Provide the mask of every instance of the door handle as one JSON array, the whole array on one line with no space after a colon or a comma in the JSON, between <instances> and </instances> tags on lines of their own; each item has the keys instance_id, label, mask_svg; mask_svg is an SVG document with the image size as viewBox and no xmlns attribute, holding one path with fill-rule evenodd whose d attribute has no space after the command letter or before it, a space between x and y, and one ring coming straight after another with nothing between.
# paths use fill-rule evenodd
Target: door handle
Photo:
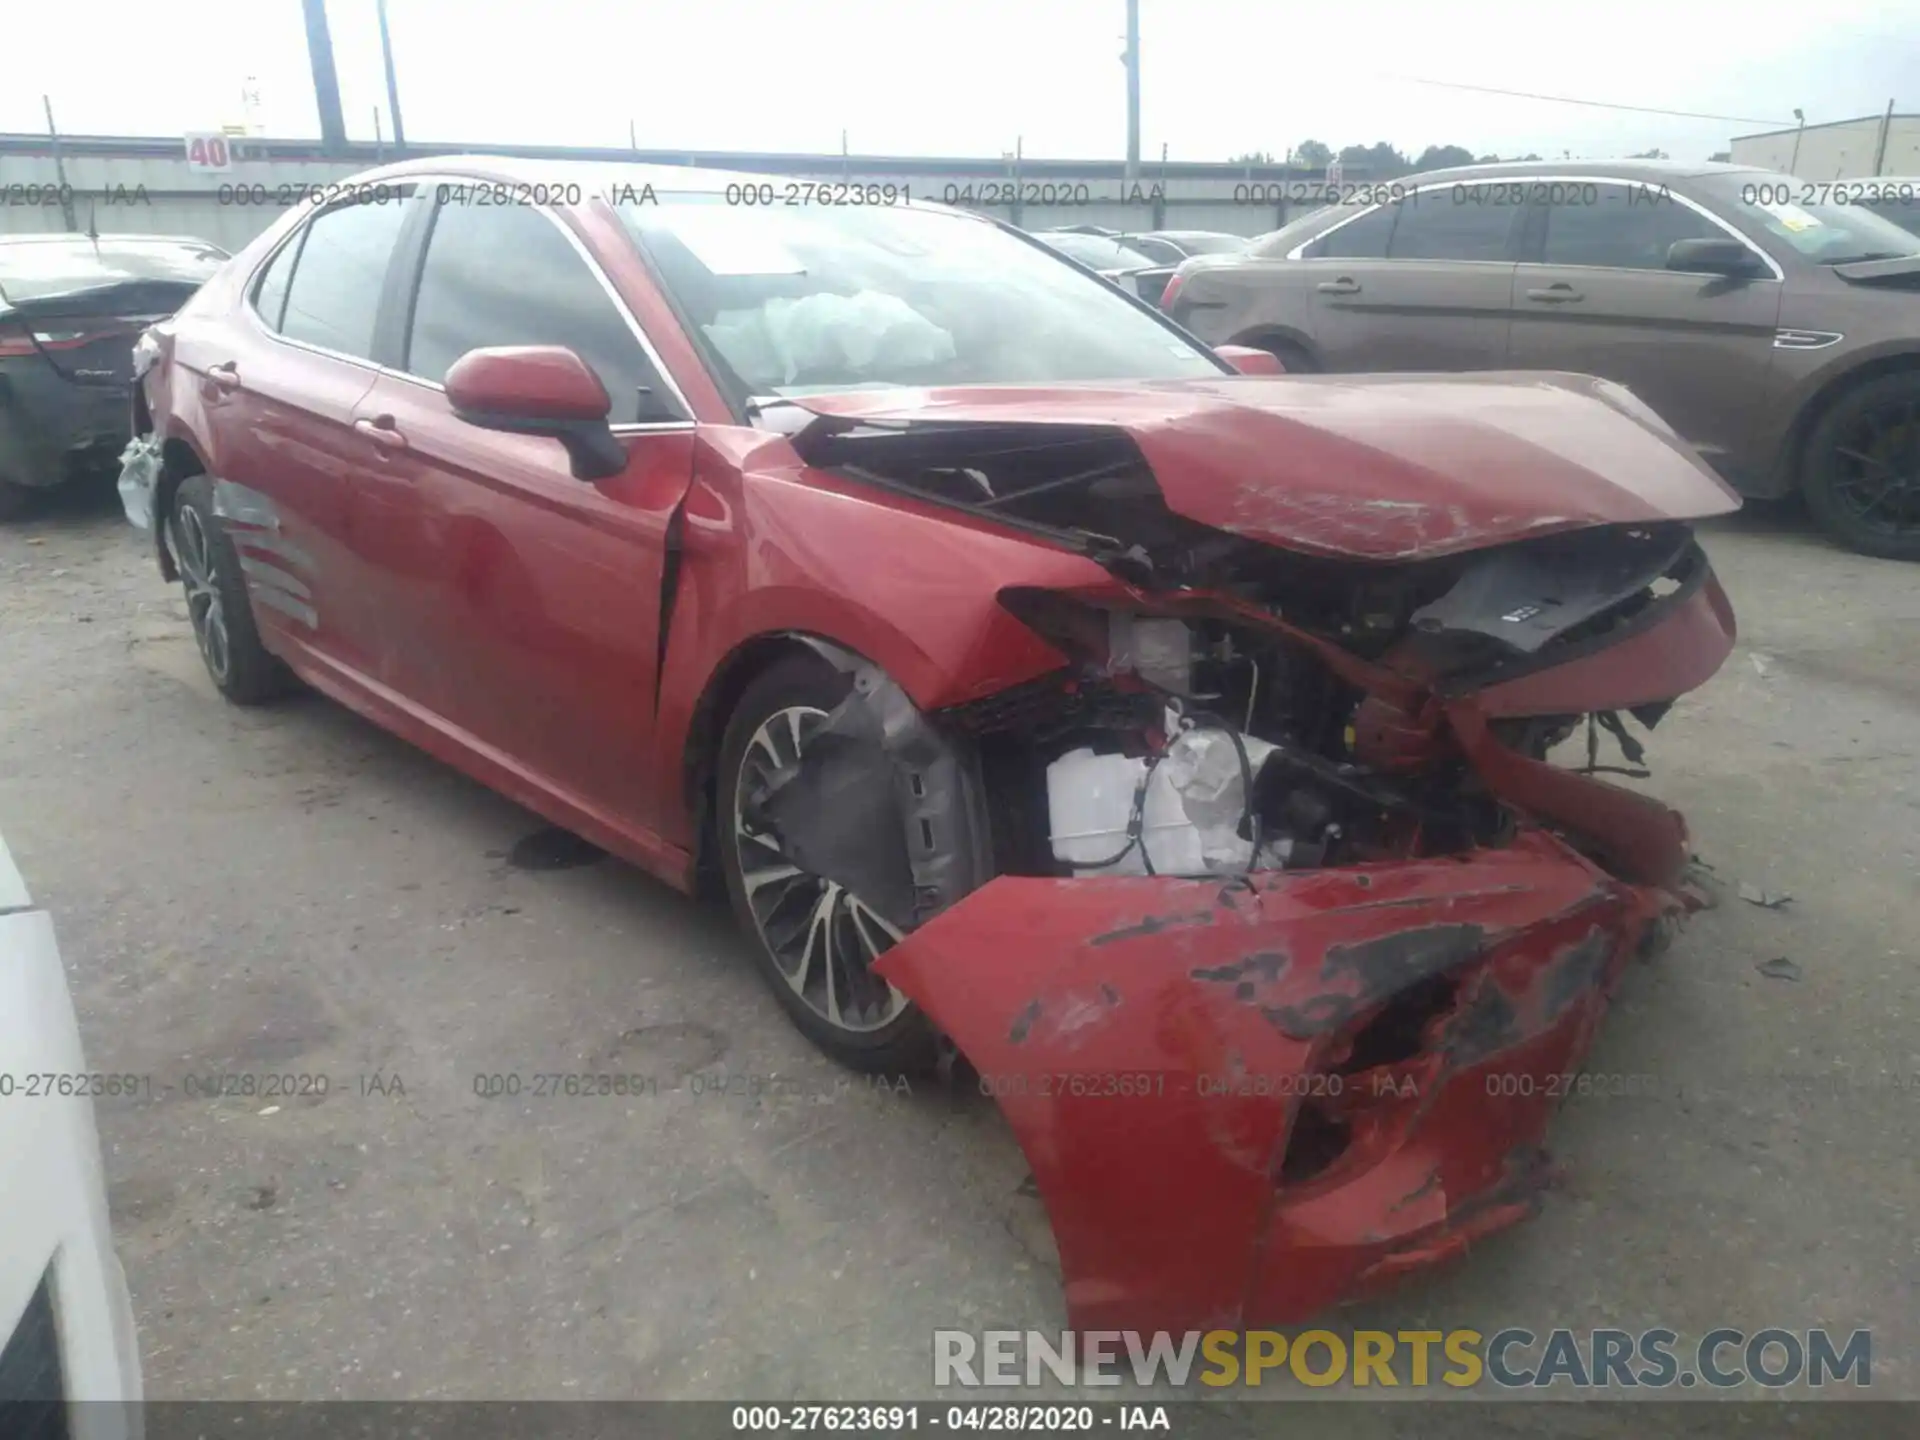
<instances>
[{"instance_id":1,"label":"door handle","mask_svg":"<svg viewBox=\"0 0 1920 1440\"><path fill-rule=\"evenodd\" d=\"M222 393L231 393L241 388L241 383L235 362L227 361L210 366L206 374L207 381L213 389Z\"/></svg>"},{"instance_id":2,"label":"door handle","mask_svg":"<svg viewBox=\"0 0 1920 1440\"><path fill-rule=\"evenodd\" d=\"M1564 303L1584 300L1584 294L1563 283L1557 283L1543 288L1531 288L1526 291L1527 298L1534 301L1549 303Z\"/></svg>"},{"instance_id":3,"label":"door handle","mask_svg":"<svg viewBox=\"0 0 1920 1440\"><path fill-rule=\"evenodd\" d=\"M382 415L372 418L358 418L352 424L356 432L368 438L375 446L383 451L392 452L406 449L408 445L406 438L397 428L391 415Z\"/></svg>"},{"instance_id":4,"label":"door handle","mask_svg":"<svg viewBox=\"0 0 1920 1440\"><path fill-rule=\"evenodd\" d=\"M1343 276L1331 281L1321 282L1316 287L1319 292L1325 294L1346 295L1358 293L1363 289L1360 284L1349 277Z\"/></svg>"}]
</instances>

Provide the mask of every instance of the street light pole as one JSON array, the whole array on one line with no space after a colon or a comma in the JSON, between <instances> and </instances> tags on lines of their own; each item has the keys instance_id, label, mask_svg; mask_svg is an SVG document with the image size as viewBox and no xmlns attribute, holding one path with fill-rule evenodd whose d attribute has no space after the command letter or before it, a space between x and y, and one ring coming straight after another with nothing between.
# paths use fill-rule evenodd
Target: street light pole
<instances>
[{"instance_id":1,"label":"street light pole","mask_svg":"<svg viewBox=\"0 0 1920 1440\"><path fill-rule=\"evenodd\" d=\"M1140 73L1138 0L1126 0L1126 49L1122 58L1127 70L1127 136L1126 179L1130 185L1137 180L1140 161Z\"/></svg>"},{"instance_id":2,"label":"street light pole","mask_svg":"<svg viewBox=\"0 0 1920 1440\"><path fill-rule=\"evenodd\" d=\"M321 131L323 149L328 155L337 156L344 153L346 145L345 125L325 8L325 0L303 0L303 6L308 48Z\"/></svg>"},{"instance_id":3,"label":"street light pole","mask_svg":"<svg viewBox=\"0 0 1920 1440\"><path fill-rule=\"evenodd\" d=\"M1795 116L1797 123L1793 147L1788 169L1789 175L1797 175L1797 160L1805 124L1803 111L1796 107L1792 112Z\"/></svg>"},{"instance_id":4,"label":"street light pole","mask_svg":"<svg viewBox=\"0 0 1920 1440\"><path fill-rule=\"evenodd\" d=\"M389 31L386 0L377 0L377 14L394 142L397 154L404 154L405 142L393 55Z\"/></svg>"}]
</instances>

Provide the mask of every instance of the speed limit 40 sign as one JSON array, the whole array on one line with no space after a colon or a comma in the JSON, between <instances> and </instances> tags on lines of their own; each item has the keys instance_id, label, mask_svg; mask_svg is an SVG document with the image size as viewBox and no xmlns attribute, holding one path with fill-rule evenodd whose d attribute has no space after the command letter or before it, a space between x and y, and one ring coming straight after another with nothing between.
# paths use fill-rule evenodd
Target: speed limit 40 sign
<instances>
[{"instance_id":1,"label":"speed limit 40 sign","mask_svg":"<svg viewBox=\"0 0 1920 1440\"><path fill-rule=\"evenodd\" d=\"M219 133L190 133L185 136L185 157L190 170L201 172L220 173L229 171L232 167L232 156L229 137Z\"/></svg>"}]
</instances>

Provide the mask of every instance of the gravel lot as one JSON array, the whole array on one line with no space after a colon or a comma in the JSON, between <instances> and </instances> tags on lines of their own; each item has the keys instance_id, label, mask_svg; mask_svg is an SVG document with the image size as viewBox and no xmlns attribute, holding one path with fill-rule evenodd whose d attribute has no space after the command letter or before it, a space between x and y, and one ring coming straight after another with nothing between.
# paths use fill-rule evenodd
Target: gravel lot
<instances>
[{"instance_id":1,"label":"gravel lot","mask_svg":"<svg viewBox=\"0 0 1920 1440\"><path fill-rule=\"evenodd\" d=\"M1023 1160L989 1100L929 1082L897 1095L852 1082L806 1047L759 985L724 913L690 903L615 861L539 872L511 862L537 819L318 697L247 713L220 702L203 673L178 601L104 490L0 533L0 828L60 932L93 1069L154 1076L153 1094L99 1104L116 1229L136 1303L149 1394L158 1398L887 1397L929 1394L932 1329L1064 1325L1039 1203L1022 1195ZM1920 569L1845 555L1780 517L1740 516L1707 541L1741 617L1742 642L1717 680L1677 709L1650 747L1658 791L1684 809L1727 894L1662 960L1631 974L1591 1063L1595 1072L1653 1077L1651 1096L1575 1098L1553 1136L1566 1176L1540 1218L1341 1320L1393 1327L1873 1328L1875 1393L1920 1399L1920 937ZM607 1070L654 1077L659 1093L636 1098L481 1098L476 1075ZM189 1098L185 1078L218 1070L327 1076L325 1096ZM1741 901L1740 883L1793 895L1780 909Z\"/></svg>"}]
</instances>

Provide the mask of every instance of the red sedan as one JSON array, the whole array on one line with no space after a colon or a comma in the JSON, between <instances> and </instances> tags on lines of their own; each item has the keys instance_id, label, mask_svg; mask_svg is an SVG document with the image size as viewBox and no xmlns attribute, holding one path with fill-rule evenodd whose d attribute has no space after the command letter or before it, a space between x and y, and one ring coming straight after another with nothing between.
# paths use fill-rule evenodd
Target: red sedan
<instances>
[{"instance_id":1,"label":"red sedan","mask_svg":"<svg viewBox=\"0 0 1920 1440\"><path fill-rule=\"evenodd\" d=\"M1222 358L1145 305L1006 226L869 187L682 171L442 159L381 169L275 224L137 349L136 435L121 488L185 599L211 678L237 704L265 701L297 678L683 891L723 882L771 989L807 1036L844 1063L884 1072L927 1063L947 1036L1002 1102L1050 1209L1076 1326L1159 1329L1283 1323L1461 1247L1537 1203L1543 1131L1629 957L1656 947L1684 906L1685 826L1671 810L1594 772L1638 763L1646 730L1719 667L1734 640L1731 609L1687 523L1739 503L1651 412L1618 386L1570 375L1279 377L1266 357Z\"/></svg>"}]
</instances>

